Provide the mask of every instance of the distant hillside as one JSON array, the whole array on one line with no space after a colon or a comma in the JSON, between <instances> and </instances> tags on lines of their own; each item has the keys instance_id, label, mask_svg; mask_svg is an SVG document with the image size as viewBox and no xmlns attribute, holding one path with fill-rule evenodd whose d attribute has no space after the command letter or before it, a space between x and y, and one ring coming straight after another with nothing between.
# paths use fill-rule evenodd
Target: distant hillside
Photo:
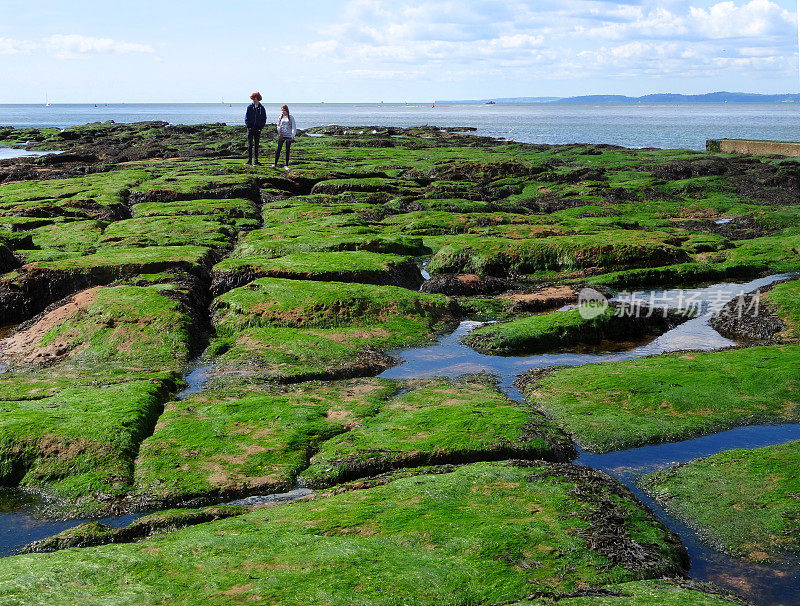
<instances>
[{"instance_id":1,"label":"distant hillside","mask_svg":"<svg viewBox=\"0 0 800 606\"><path fill-rule=\"evenodd\" d=\"M640 97L631 97L619 95L592 95L564 98L553 101L557 103L596 103L619 104L681 104L706 103L800 103L800 94L783 94L769 95L735 92L727 92L723 91L698 95L687 95L666 93L645 95Z\"/></svg>"},{"instance_id":2,"label":"distant hillside","mask_svg":"<svg viewBox=\"0 0 800 606\"><path fill-rule=\"evenodd\" d=\"M550 97L535 97L501 98L480 100L448 101L435 101L441 104L465 104L484 103L492 101L498 104L519 103L595 104L688 104L707 103L711 104L730 103L800 103L800 95L791 93L768 95L749 93L721 91L699 95L689 95L666 93L645 95L640 97L632 97L621 95L588 95L564 98Z\"/></svg>"}]
</instances>

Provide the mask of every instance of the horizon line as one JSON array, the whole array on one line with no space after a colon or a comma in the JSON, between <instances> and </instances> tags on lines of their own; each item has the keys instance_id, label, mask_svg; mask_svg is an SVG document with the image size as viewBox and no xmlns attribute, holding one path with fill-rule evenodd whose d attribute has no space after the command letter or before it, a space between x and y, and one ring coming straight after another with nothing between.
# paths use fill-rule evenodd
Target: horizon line
<instances>
[{"instance_id":1,"label":"horizon line","mask_svg":"<svg viewBox=\"0 0 800 606\"><path fill-rule=\"evenodd\" d=\"M639 95L632 95L621 93L588 93L564 96L550 95L526 96L528 95L508 96L478 97L467 99L439 99L408 101L383 100L317 101L292 101L288 103L307 105L320 105L324 104L337 105L363 104L376 105L424 105L432 103L481 103L489 101L504 101L509 105L513 99L545 99L554 101L590 97L619 97L633 99L654 96L671 95L689 97L699 97L719 94L765 96L789 96L800 95L800 91L792 92L763 93L740 91L722 91L718 90L702 93L686 93L666 92L646 93ZM64 105L248 105L250 100L236 101L226 101L222 99L205 101L168 101L160 100L138 101L115 101L101 100L49 102L49 106ZM41 101L15 102L0 102L0 107L11 105L40 106L47 105ZM266 105L287 103L285 100L281 101L261 101ZM547 103L543 101L538 103Z\"/></svg>"}]
</instances>

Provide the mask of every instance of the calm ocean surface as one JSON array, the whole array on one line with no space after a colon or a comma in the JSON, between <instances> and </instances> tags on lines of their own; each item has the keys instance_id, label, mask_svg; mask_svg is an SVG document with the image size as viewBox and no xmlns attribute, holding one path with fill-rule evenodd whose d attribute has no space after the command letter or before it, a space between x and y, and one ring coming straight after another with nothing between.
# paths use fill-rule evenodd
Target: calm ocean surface
<instances>
[{"instance_id":1,"label":"calm ocean surface","mask_svg":"<svg viewBox=\"0 0 800 606\"><path fill-rule=\"evenodd\" d=\"M633 147L649 147L705 149L706 138L746 138L780 140L800 140L800 105L762 105L750 104L654 106L650 105L615 106L609 105L520 104L466 105L387 104L293 104L292 111L300 128L329 124L352 125L413 126L424 125L477 127L479 134L533 143L605 143ZM236 125L242 122L246 104L167 104L51 105L0 105L0 125L23 127L69 126L98 121L136 122L146 120L162 120L172 123L191 124L222 122ZM278 116L278 104L266 104L270 120Z\"/></svg>"}]
</instances>

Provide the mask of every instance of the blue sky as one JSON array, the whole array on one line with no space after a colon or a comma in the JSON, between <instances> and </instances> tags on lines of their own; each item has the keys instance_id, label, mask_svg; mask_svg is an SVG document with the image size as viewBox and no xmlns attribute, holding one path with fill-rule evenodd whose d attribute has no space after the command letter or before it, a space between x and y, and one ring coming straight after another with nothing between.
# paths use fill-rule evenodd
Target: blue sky
<instances>
[{"instance_id":1,"label":"blue sky","mask_svg":"<svg viewBox=\"0 0 800 606\"><path fill-rule=\"evenodd\" d=\"M251 89L259 89L267 100L293 102L403 101L518 96L560 96L617 93L635 95L657 92L698 93L725 90L772 93L799 91L796 0L507 0L423 0L267 1L137 0L132 2L0 0L0 103L41 102L47 92L52 102L245 101Z\"/></svg>"}]
</instances>

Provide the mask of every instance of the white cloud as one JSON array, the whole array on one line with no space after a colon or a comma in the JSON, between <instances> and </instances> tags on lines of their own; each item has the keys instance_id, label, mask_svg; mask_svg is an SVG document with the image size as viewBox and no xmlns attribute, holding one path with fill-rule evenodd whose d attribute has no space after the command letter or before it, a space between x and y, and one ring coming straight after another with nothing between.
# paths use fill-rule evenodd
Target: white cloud
<instances>
[{"instance_id":1,"label":"white cloud","mask_svg":"<svg viewBox=\"0 0 800 606\"><path fill-rule=\"evenodd\" d=\"M594 38L623 39L643 38L673 40L678 39L690 41L775 37L782 37L788 41L794 34L794 15L770 0L752 0L738 4L728 0L713 5L706 9L689 6L679 6L677 11L658 6L649 9L643 6L630 8L625 14L625 19L602 20L596 25L586 30L585 34Z\"/></svg>"},{"instance_id":2,"label":"white cloud","mask_svg":"<svg viewBox=\"0 0 800 606\"><path fill-rule=\"evenodd\" d=\"M793 15L770 0L752 0L741 5L731 1L720 2L706 10L693 7L690 8L690 17L695 24L698 31L709 38L735 38L744 37L748 38L780 35L788 30L792 30L794 25Z\"/></svg>"},{"instance_id":3,"label":"white cloud","mask_svg":"<svg viewBox=\"0 0 800 606\"><path fill-rule=\"evenodd\" d=\"M57 34L43 39L47 52L59 58L75 58L88 55L107 54L155 53L154 48L148 45L115 40L108 38L89 37L76 34Z\"/></svg>"},{"instance_id":4,"label":"white cloud","mask_svg":"<svg viewBox=\"0 0 800 606\"><path fill-rule=\"evenodd\" d=\"M10 38L0 38L0 55L13 55L28 54L37 48L36 44L31 42L15 40Z\"/></svg>"},{"instance_id":5,"label":"white cloud","mask_svg":"<svg viewBox=\"0 0 800 606\"><path fill-rule=\"evenodd\" d=\"M341 21L318 29L319 39L303 50L284 48L284 53L304 53L308 59L325 58L350 76L385 73L401 79L400 74L424 74L431 79L447 80L457 74L481 73L510 78L638 77L644 75L697 75L718 76L721 71L742 72L753 69L788 75L793 74L797 55L795 16L772 0L724 0L709 4L704 0L512 0L351 0L344 9Z\"/></svg>"},{"instance_id":6,"label":"white cloud","mask_svg":"<svg viewBox=\"0 0 800 606\"><path fill-rule=\"evenodd\" d=\"M336 40L324 40L315 42L309 45L306 50L309 56L314 57L323 57L328 56L336 52L339 47L339 42ZM268 49L264 48L265 52Z\"/></svg>"}]
</instances>

